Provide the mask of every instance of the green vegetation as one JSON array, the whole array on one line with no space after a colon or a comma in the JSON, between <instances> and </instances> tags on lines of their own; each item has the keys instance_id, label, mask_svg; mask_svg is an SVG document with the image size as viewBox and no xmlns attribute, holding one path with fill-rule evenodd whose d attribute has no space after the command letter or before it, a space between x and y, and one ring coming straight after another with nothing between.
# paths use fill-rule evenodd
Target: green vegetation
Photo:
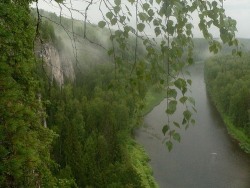
<instances>
[{"instance_id":1,"label":"green vegetation","mask_svg":"<svg viewBox=\"0 0 250 188\"><path fill-rule=\"evenodd\" d=\"M51 173L50 168L53 164L50 158L50 145L55 135L52 131L43 127L41 120L43 113L41 108L41 104L38 103L37 96L38 83L34 78L32 74L35 61L33 53L33 42L35 34L35 30L30 13L28 3L20 4L15 1L1 1L0 6L0 96L0 187L37 187L38 184L44 187L53 187L57 182Z\"/></svg>"},{"instance_id":2,"label":"green vegetation","mask_svg":"<svg viewBox=\"0 0 250 188\"><path fill-rule=\"evenodd\" d=\"M214 23L219 29L223 43L238 47L238 42L235 38L235 21L225 15L222 7L216 1L201 3L194 1L155 1L159 6L159 10L155 11L153 1L140 4L136 1L127 0L131 5L137 7L136 24L134 29L129 23L133 16L128 7L124 7L121 1L117 0L103 4L107 11L98 25L86 24L84 28L79 26L79 21L74 21L64 18L58 18L54 14L45 21L45 17L40 14L36 17L30 11L30 4L34 0L1 0L0 5L0 122L0 187L49 187L158 187L152 178L152 173L146 164L148 159L142 149L131 140L131 133L135 125L139 123L147 92L152 85L160 85L167 88L168 97L167 116L174 114L178 102L185 104L189 101L186 96L187 86L192 82L180 77L179 73L184 66L193 62L192 53L193 48L192 31L193 27L191 19L187 19L194 10L198 10L200 21L199 27L209 44L209 50L216 53L222 45L213 38L208 29ZM42 63L39 58L34 58L34 50L45 43L54 46L62 54L69 51L71 59L75 61L75 81L65 79L64 84L59 86L53 78L47 76ZM185 105L182 124L187 127L191 120L192 111ZM157 39L142 35L147 24L152 25ZM167 137L173 134L173 139L180 140L179 134L165 125L163 132ZM148 94L146 101L153 101L154 92ZM166 139L167 146L170 151L172 147L171 140ZM177 90L182 93L181 99L177 97ZM66 34L59 31L61 26ZM53 66L56 62L48 62ZM117 29L111 29L115 24ZM67 35L67 40L62 42ZM59 3L63 1L55 0ZM37 43L42 40L42 44Z\"/></svg>"},{"instance_id":3,"label":"green vegetation","mask_svg":"<svg viewBox=\"0 0 250 188\"><path fill-rule=\"evenodd\" d=\"M145 150L139 145L131 138L130 138L127 144L126 144L128 149L129 155L129 159L131 162L131 163L135 169L135 170L139 175L141 179L141 183L142 187L151 188L159 187L158 186L152 176L153 172L151 168L150 168L148 164L149 160L150 160L145 152Z\"/></svg>"},{"instance_id":4,"label":"green vegetation","mask_svg":"<svg viewBox=\"0 0 250 188\"><path fill-rule=\"evenodd\" d=\"M248 52L242 56L244 57L225 56L221 56L208 60L205 64L205 78L208 92L211 97L213 102L222 116L224 121L227 126L229 134L238 141L240 146L245 152L250 153L250 89L250 56Z\"/></svg>"},{"instance_id":5,"label":"green vegetation","mask_svg":"<svg viewBox=\"0 0 250 188\"><path fill-rule=\"evenodd\" d=\"M167 91L164 89L159 89L151 88L147 93L145 97L145 105L142 111L143 116L144 115L148 113L156 106L165 98L167 97Z\"/></svg>"},{"instance_id":6,"label":"green vegetation","mask_svg":"<svg viewBox=\"0 0 250 188\"><path fill-rule=\"evenodd\" d=\"M77 75L78 82L73 86L70 84L65 85L61 91L56 85L51 86L49 81L45 77L42 82L44 86L42 92L43 100L51 102L45 106L48 114L47 123L48 127L58 134L59 136L53 145L52 158L59 166L54 172L58 178L74 179L79 188L88 186L93 187L154 187L155 183L152 177L152 173L146 165L148 160L145 156L145 153L134 142L131 138L131 132L137 118L136 111L136 101L137 96L130 89L126 89L121 83L116 83L112 78L112 66L108 64L95 66L91 69L86 70L82 73Z\"/></svg>"}]
</instances>

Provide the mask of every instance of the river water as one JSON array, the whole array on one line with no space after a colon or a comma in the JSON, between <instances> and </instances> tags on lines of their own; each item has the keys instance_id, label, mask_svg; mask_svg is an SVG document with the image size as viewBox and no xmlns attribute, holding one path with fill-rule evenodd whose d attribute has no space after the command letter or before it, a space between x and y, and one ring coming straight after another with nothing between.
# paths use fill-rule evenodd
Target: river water
<instances>
[{"instance_id":1,"label":"river water","mask_svg":"<svg viewBox=\"0 0 250 188\"><path fill-rule=\"evenodd\" d=\"M181 129L181 143L174 142L174 147L170 153L163 142L162 126L167 122L167 118L165 112L167 102L165 99L149 113L144 119L144 125L136 131L135 135L137 142L143 145L151 160L150 164L153 170L155 179L161 188L250 188L250 156L242 152L234 141L228 135L224 124L215 108L211 104L207 96L206 91L203 74L203 64L198 64L190 67L192 83L192 97L195 98L197 112L194 116L196 123L194 126L190 126L187 130ZM173 117L175 120L182 119L181 106Z\"/></svg>"}]
</instances>

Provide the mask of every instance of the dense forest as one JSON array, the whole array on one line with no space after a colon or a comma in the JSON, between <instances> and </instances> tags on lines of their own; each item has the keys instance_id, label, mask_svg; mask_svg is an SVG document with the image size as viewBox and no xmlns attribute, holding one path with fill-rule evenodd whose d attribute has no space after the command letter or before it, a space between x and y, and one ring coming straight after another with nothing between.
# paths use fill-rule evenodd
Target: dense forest
<instances>
[{"instance_id":1,"label":"dense forest","mask_svg":"<svg viewBox=\"0 0 250 188\"><path fill-rule=\"evenodd\" d=\"M88 187L157 187L151 175L151 171L146 165L148 159L138 145L130 138L133 128L137 123L140 105L137 101L143 101L146 92L145 79L140 79L139 83L134 80L134 84L140 89L135 89L126 85L126 78L120 77L118 81L114 79L114 73L113 65L107 62L101 64L93 62L91 67L78 68L76 72L74 84L70 80L60 88L56 82L51 85L51 81L44 75L44 71L42 67L38 67L41 86L41 94L43 97L43 101L50 101L45 105L48 116L47 119L47 126L59 136L54 141L51 155L53 160L59 165L54 172L59 178L71 180L71 186ZM51 42L56 33L52 32L48 33L49 29L43 29L42 35L48 36L47 39ZM138 154L141 161L137 164L133 158L138 158ZM85 60L78 57L79 63ZM51 25L47 24L42 27L51 27ZM58 38L54 37L55 44Z\"/></svg>"},{"instance_id":2,"label":"dense forest","mask_svg":"<svg viewBox=\"0 0 250 188\"><path fill-rule=\"evenodd\" d=\"M249 139L250 131L250 69L250 56L247 52L241 57L230 56L232 55L214 57L206 61L205 66L205 78L208 92L213 102L222 116L228 128L229 133L237 140L240 142L240 146L248 153L250 152L250 137Z\"/></svg>"},{"instance_id":3,"label":"dense forest","mask_svg":"<svg viewBox=\"0 0 250 188\"><path fill-rule=\"evenodd\" d=\"M131 187L157 187L147 163L148 159L143 150L132 138L133 130L139 124L145 107L148 92L161 91L164 87L169 102L165 113L169 116L175 113L177 104L182 102L184 109L181 126L188 127L189 123L194 123L192 116L193 110L186 104L193 101L186 96L191 80L180 77L180 72L183 67L194 62L193 55L194 44L192 30L193 26L187 18L194 10L199 10L201 23L199 27L208 43L208 50L216 53L223 46L209 32L208 28L213 24L220 29L222 43L238 47L238 41L235 37L235 21L225 15L222 7L216 2L206 4L194 2L190 3L182 1L165 2L155 1L161 6L160 11L154 11L152 7L153 1L142 4L135 29L125 22L132 17L130 12L125 16L121 14L121 1L115 0L113 9L105 15L105 19L96 25L86 24L82 27L77 26L79 22L57 16L53 14L42 15L39 10L31 10L30 5L33 1L19 0L2 0L0 4L0 109L0 187ZM169 151L173 146L172 140L180 141L180 134L170 124L164 126L162 132L167 137L164 141ZM146 22L155 26L154 30L156 37L162 36L163 40L157 43L156 39L142 36ZM116 31L104 25L115 25L119 26ZM133 5L139 6L137 1L127 1ZM173 122L176 127L181 127L177 122ZM177 96L177 91L183 95Z\"/></svg>"},{"instance_id":4,"label":"dense forest","mask_svg":"<svg viewBox=\"0 0 250 188\"><path fill-rule=\"evenodd\" d=\"M13 71L11 67L15 65L15 60L5 67L1 65L1 79L10 85L1 94L1 114L7 124L1 128L1 139L6 141L1 145L1 156L3 163L1 161L1 187L35 187L39 184L43 187L157 187L152 175L152 170L147 166L148 159L144 151L131 137L133 128L140 123L140 116L146 91L146 78L136 79L139 73L134 77L126 77L122 74L128 74L127 68L123 67L123 73L119 73L119 79L115 79L114 67L105 53L101 51L102 61L106 58L106 62L99 63L97 58L90 62L86 61L86 56L79 55L73 78L65 76L63 84L53 77L54 72L49 70L57 65L49 66L44 63L44 46L49 45L55 47L61 57L68 49L60 35L55 33L55 28L59 30L52 22L44 21L40 23L38 40L35 41L36 58L32 54L34 31L32 17L28 14L30 21L24 18L23 22L29 21L31 34L27 36L30 41L29 46L19 46L25 51L21 55L28 57L37 64L28 63L22 58L25 63L21 69L17 66ZM58 22L60 18L50 13L46 13L50 18L54 17ZM64 24L70 26L71 20L64 18ZM18 35L13 35L13 42L17 41ZM133 83L133 87L129 86L127 78ZM69 57L75 59L72 50ZM29 127L23 126L29 122ZM16 77L18 82L12 81ZM5 110L11 107L11 111ZM24 40L24 45L28 44ZM7 116L13 120L8 120ZM28 143L28 148L24 147Z\"/></svg>"}]
</instances>

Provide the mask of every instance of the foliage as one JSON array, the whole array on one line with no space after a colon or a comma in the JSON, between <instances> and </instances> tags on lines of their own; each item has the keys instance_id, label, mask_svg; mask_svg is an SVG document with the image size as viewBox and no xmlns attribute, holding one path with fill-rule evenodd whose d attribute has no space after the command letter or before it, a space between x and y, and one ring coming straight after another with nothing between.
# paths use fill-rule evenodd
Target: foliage
<instances>
[{"instance_id":1,"label":"foliage","mask_svg":"<svg viewBox=\"0 0 250 188\"><path fill-rule=\"evenodd\" d=\"M165 90L161 88L157 88L151 87L153 88L150 88L145 97L145 102L144 107L142 111L142 114L143 116L150 112L153 108L159 104L163 99L167 97L166 90Z\"/></svg>"},{"instance_id":2,"label":"foliage","mask_svg":"<svg viewBox=\"0 0 250 188\"><path fill-rule=\"evenodd\" d=\"M130 141L129 139L127 144L128 152L128 161L131 161L131 163L138 174L139 174L141 183L141 187L148 187L153 188L158 187L152 176L153 173L151 168L148 166L149 158L146 154L143 148L136 143L135 141L130 138Z\"/></svg>"},{"instance_id":3,"label":"foliage","mask_svg":"<svg viewBox=\"0 0 250 188\"><path fill-rule=\"evenodd\" d=\"M185 96L191 81L181 77L179 73L184 66L193 62L192 55L193 48L191 15L196 9L200 19L199 27L209 44L209 50L216 53L221 48L221 44L213 38L208 29L213 25L219 29L223 43L238 46L238 42L235 38L236 22L225 14L223 7L223 1L215 1L211 2L199 0L194 1L172 0L168 1L152 0L144 2L132 0L125 1L136 9L135 15L125 3L119 0L111 1L100 1L99 7L106 7L107 13L100 9L104 17L97 25L110 33L108 46L97 45L105 49L110 57L104 59L113 63L112 65L91 69L89 74L78 74L76 82L72 84L67 84L60 90L55 83L51 84L43 74L33 73L33 66L35 61L33 55L33 46L35 39L35 25L39 26L40 16L36 25L30 17L29 5L33 0L3 0L0 4L0 92L0 121L1 125L0 130L0 187L134 187L145 187L145 182L138 170L128 158L129 154L126 149L126 137L138 119L138 114L143 108L143 102L150 84L160 84L167 87L168 106L166 111L169 116L174 113L178 102L184 104L182 124L186 127L193 121L191 116L193 112L186 103L193 100ZM46 42L57 43L56 34L48 22L42 22L38 30ZM84 61L85 56L78 59L75 33L69 31L69 27L74 27L71 22L67 27L63 27L70 39L76 61ZM169 125L163 131L167 137L166 143L170 151L172 147L171 139L180 141L179 134ZM153 28L156 38L147 37L145 31L149 26ZM46 107L48 128L41 125L44 118L44 107ZM87 28L85 23L83 39L93 43L88 37ZM129 22L135 16L136 21L135 25L131 26ZM35 77L40 79L39 89ZM53 147L50 157L51 142L53 141ZM38 99L39 93L42 98L42 103ZM180 97L176 95L177 91L181 93ZM60 24L67 21L60 19ZM94 2L89 1L89 7ZM233 52L239 54L236 48ZM63 4L61 0L55 1ZM172 122L175 126L178 122ZM98 74L94 74L97 69ZM57 47L62 45L58 43Z\"/></svg>"},{"instance_id":4,"label":"foliage","mask_svg":"<svg viewBox=\"0 0 250 188\"><path fill-rule=\"evenodd\" d=\"M107 64L105 65L97 65L91 69L86 70L77 75L77 80L76 85L72 86L71 84L65 85L61 92L56 85L51 86L46 78L43 79L44 87L42 93L45 101L49 99L50 103L46 107L48 115L47 121L48 127L56 132L59 136L54 143L52 154L53 159L59 164L59 168L55 173L56 177L61 177L62 171L68 170L67 176L62 176L65 178L73 178L79 187L84 187L88 186L97 187L111 187L128 186L142 187L150 177L150 172L142 172L133 166L133 161L130 154L132 152L126 148L131 141L130 135L136 116L136 103L133 101L136 96L122 85L117 83L113 79L113 67ZM142 150L139 150L137 155L141 155ZM135 143L130 148L134 150ZM140 177L143 173L147 177ZM151 184L155 184L151 178Z\"/></svg>"},{"instance_id":5,"label":"foliage","mask_svg":"<svg viewBox=\"0 0 250 188\"><path fill-rule=\"evenodd\" d=\"M33 56L33 41L35 34L35 30L30 14L28 4L23 4L16 1L5 1L0 3L0 64L1 62L0 71L0 144L0 187L35 187L39 186L48 187L53 187L56 183L55 179L50 172L50 168L52 164L49 151L51 142L55 135L52 131L43 127L42 122L43 112L37 98L36 92L37 88L37 82L33 77L32 72L35 60Z\"/></svg>"},{"instance_id":6,"label":"foliage","mask_svg":"<svg viewBox=\"0 0 250 188\"><path fill-rule=\"evenodd\" d=\"M55 43L55 40L56 38L53 26L46 20L45 22L42 22L40 27L41 31L40 30L41 34L41 39L45 40L43 41L46 42L50 42L50 41L54 43Z\"/></svg>"},{"instance_id":7,"label":"foliage","mask_svg":"<svg viewBox=\"0 0 250 188\"><path fill-rule=\"evenodd\" d=\"M171 138L179 140L179 136L174 127L177 122L171 122L170 116L175 113L177 104L180 103L184 105L183 118L181 123L184 127L188 127L190 123L195 123L191 116L195 111L192 100L186 96L189 86L191 82L184 78L180 73L184 66L193 63L193 50L194 46L192 30L193 30L192 17L194 13L197 13L200 21L198 26L209 45L209 52L218 53L223 46L216 38L215 40L209 30L213 26L219 29L221 39L223 44L237 47L233 52L239 55L238 46L238 41L235 37L236 25L236 21L231 18L226 16L222 0L216 1L199 1L177 0L163 1L159 0L155 1L147 1L129 0L122 3L119 1L100 1L100 7L106 7L100 10L104 18L97 24L101 28L108 28L110 31L110 36L112 44L109 50L109 54L113 59L115 66L115 71L119 72L120 67L126 63L116 49L127 50L131 47L126 40L131 36L135 37L134 57L129 68L132 76L135 75L136 79L149 78L145 80L148 84L150 79L163 84L167 87L167 106L166 113L169 118L168 130L164 129L163 133L166 135L166 143L169 149L172 147ZM143 45L144 53L138 53L139 40ZM149 27L151 31L154 31L154 37L149 37L148 32ZM136 22L134 25L129 23L133 18ZM135 13L132 10L131 6L135 7ZM175 95L179 91L181 95ZM186 104L190 103L192 107Z\"/></svg>"},{"instance_id":8,"label":"foliage","mask_svg":"<svg viewBox=\"0 0 250 188\"><path fill-rule=\"evenodd\" d=\"M249 152L250 146L250 113L250 89L250 76L250 64L249 62L250 58L249 51L241 58L230 56L221 56L208 60L205 65L205 75L207 87L209 93L213 101L218 109L222 115L228 127L230 134L240 142L240 146L246 151Z\"/></svg>"}]
</instances>

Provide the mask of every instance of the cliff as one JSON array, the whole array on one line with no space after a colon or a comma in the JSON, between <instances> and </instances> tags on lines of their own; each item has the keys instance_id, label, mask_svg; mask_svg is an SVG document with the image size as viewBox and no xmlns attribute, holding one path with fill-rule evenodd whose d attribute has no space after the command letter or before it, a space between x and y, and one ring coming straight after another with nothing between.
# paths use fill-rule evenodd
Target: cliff
<instances>
[{"instance_id":1,"label":"cliff","mask_svg":"<svg viewBox=\"0 0 250 188\"><path fill-rule=\"evenodd\" d=\"M63 51L59 52L53 44L49 43L44 43L46 44L42 44L37 47L36 54L44 63L43 62L44 71L45 69L47 75L50 79L51 83L52 84L54 80L61 88L64 84L65 80L69 80L72 81L75 79L75 75L73 63L71 59L72 59L70 55Z\"/></svg>"}]
</instances>

